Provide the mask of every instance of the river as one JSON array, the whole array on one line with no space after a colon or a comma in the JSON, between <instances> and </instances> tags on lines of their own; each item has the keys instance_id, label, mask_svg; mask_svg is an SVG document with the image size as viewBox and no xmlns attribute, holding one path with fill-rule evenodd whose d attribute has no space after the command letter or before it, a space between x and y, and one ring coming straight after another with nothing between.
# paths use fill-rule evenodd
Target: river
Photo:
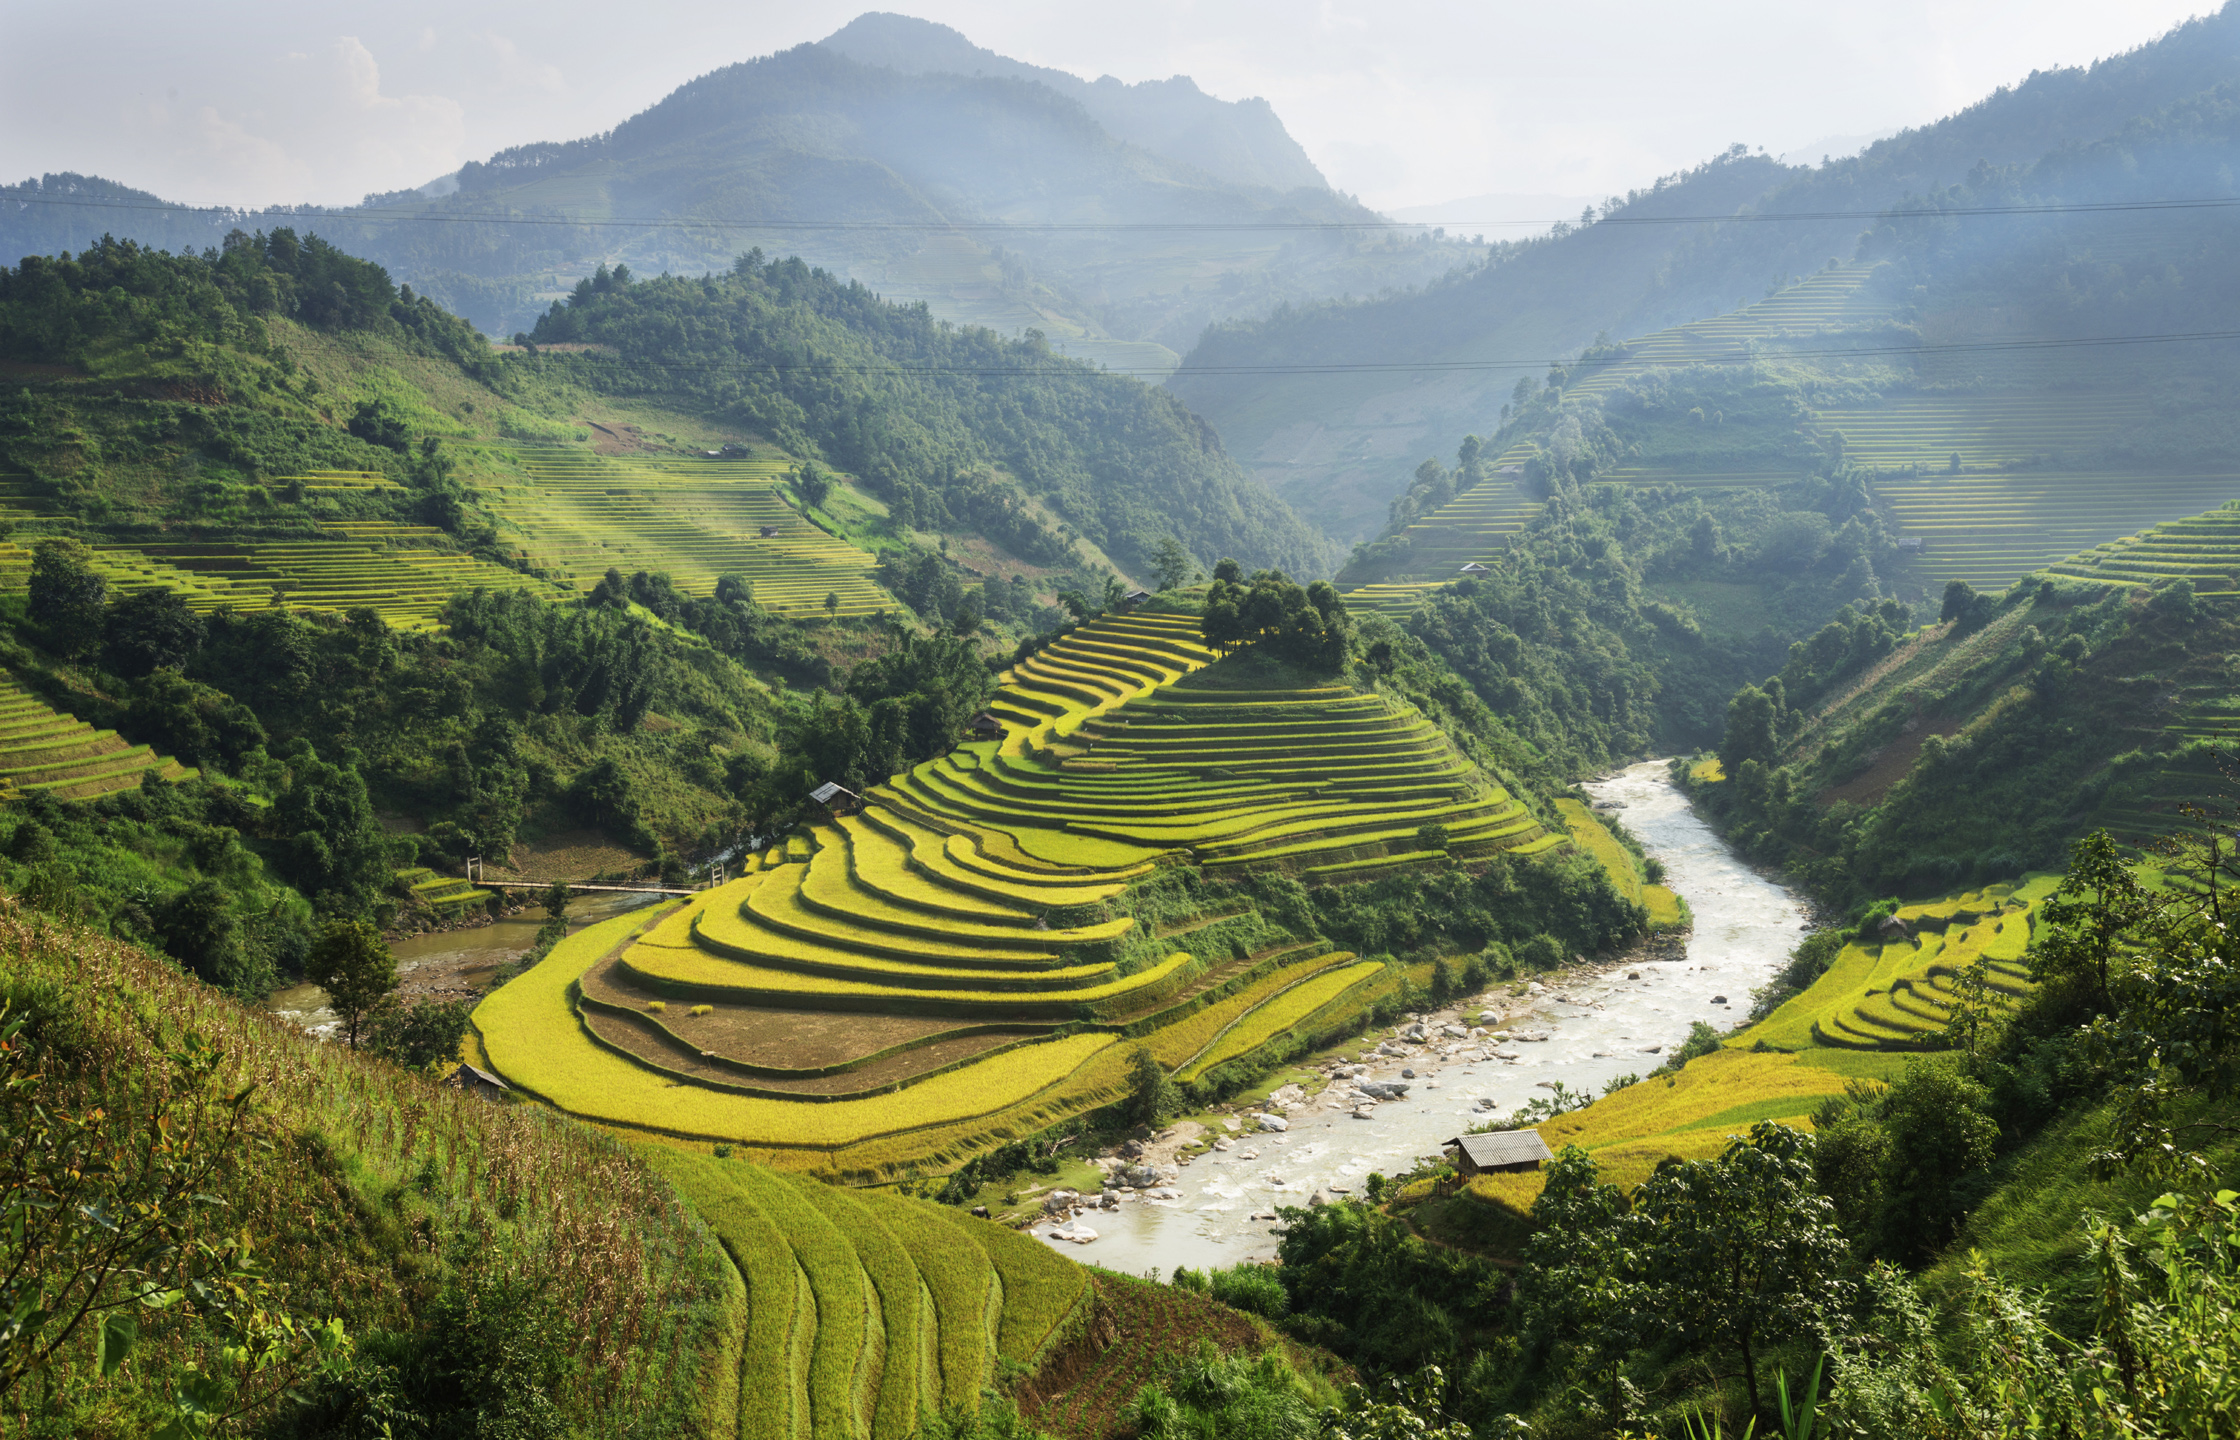
<instances>
[{"instance_id":1,"label":"river","mask_svg":"<svg viewBox=\"0 0 2240 1440\"><path fill-rule=\"evenodd\" d=\"M1476 1102L1488 1098L1502 1114L1544 1094L1543 1081L1598 1095L1612 1078L1652 1070L1687 1034L1699 1019L1725 1031L1745 1023L1752 989L1767 983L1809 925L1804 901L1737 858L1687 804L1661 762L1647 762L1586 785L1666 868L1666 883L1689 903L1695 925L1680 959L1634 961L1546 986L1525 1017L1504 987L1440 1011L1475 1017L1487 1004L1506 1012L1504 1028L1547 1034L1547 1041L1496 1046L1515 1061L1448 1062L1431 1055L1371 1062L1367 1078L1397 1080L1404 1065L1417 1071L1406 1099L1379 1104L1365 1121L1336 1102L1294 1109L1287 1134L1237 1134L1228 1152L1210 1151L1172 1173L1170 1200L1136 1200L1079 1219L1099 1237L1085 1245L1049 1241L1077 1259L1129 1273L1228 1265L1275 1254L1268 1213L1341 1186L1358 1194L1368 1173L1402 1173L1485 1114Z\"/></svg>"}]
</instances>

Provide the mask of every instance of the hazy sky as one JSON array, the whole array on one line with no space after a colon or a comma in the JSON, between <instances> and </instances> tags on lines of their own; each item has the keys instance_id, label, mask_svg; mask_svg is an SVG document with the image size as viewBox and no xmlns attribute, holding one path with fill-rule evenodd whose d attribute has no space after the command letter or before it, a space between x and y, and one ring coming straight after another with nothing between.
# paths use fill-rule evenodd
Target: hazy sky
<instances>
[{"instance_id":1,"label":"hazy sky","mask_svg":"<svg viewBox=\"0 0 2240 1440\"><path fill-rule=\"evenodd\" d=\"M2133 47L2208 6L2201 0L1703 0L1678 6L1667 0L1321 0L922 0L905 11L955 26L978 44L1040 65L1133 81L1185 73L1219 97L1266 96L1332 183L1387 209L1500 191L1592 196L1636 186L1739 141L1778 152L1935 119L2037 69L2080 63ZM375 4L107 0L95 6L0 0L0 181L65 170L100 174L192 203L352 202L367 192L417 185L508 145L603 131L698 73L827 35L867 6L814 0L653 0L593 5L507 0L384 0Z\"/></svg>"}]
</instances>

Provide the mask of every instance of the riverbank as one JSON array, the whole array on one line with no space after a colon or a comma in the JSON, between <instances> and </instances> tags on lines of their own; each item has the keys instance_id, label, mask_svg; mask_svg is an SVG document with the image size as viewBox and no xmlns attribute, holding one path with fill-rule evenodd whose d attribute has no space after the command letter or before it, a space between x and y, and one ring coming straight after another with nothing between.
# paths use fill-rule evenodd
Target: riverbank
<instances>
[{"instance_id":1,"label":"riverbank","mask_svg":"<svg viewBox=\"0 0 2240 1440\"><path fill-rule=\"evenodd\" d=\"M1698 1021L1725 1032L1746 1023L1752 990L1770 980L1811 922L1805 900L1735 856L1690 808L1661 763L1651 761L1589 783L1585 789L1615 814L1665 868L1666 883L1688 901L1695 925L1685 934L1655 936L1624 953L1500 986L1328 1049L1282 1072L1279 1085L1253 1106L1183 1122L1144 1145L1141 1155L1101 1157L1099 1169L1148 1165L1159 1181L1082 1220L1098 1237L1082 1247L1056 1239L1071 1255L1128 1273L1230 1264L1274 1255L1270 1218L1277 1207L1361 1191L1370 1173L1403 1174L1469 1125L1564 1090L1592 1095L1658 1067ZM1398 1099L1375 1095L1362 1084L1408 1086ZM1262 1130L1256 1114L1277 1114L1286 1129ZM1420 1023L1424 1039L1406 1037Z\"/></svg>"}]
</instances>

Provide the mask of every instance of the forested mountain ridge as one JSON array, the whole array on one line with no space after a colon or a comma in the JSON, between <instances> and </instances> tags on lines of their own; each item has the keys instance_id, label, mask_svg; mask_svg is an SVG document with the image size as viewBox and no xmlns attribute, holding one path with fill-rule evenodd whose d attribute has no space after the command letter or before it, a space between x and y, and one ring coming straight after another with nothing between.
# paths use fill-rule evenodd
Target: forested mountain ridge
<instances>
[{"instance_id":1,"label":"forested mountain ridge","mask_svg":"<svg viewBox=\"0 0 2240 1440\"><path fill-rule=\"evenodd\" d=\"M1424 454L1448 454L1466 432L1491 433L1516 383L1591 348L1598 335L1633 336L1728 311L1828 265L1857 258L1878 212L1968 181L1975 168L2026 165L2101 142L2229 81L2240 61L2240 12L2229 6L2127 53L2081 67L2042 71L1946 119L1877 142L1861 154L1817 167L1787 167L1738 147L1714 162L1611 201L1589 225L1514 247L1415 295L1312 307L1212 327L1169 383L1222 432L1233 453L1280 494L1311 496L1310 508L1350 517L1340 539L1363 539ZM1319 359L1461 361L1484 367L1463 375L1294 379L1224 375L1219 367L1290 362L1303 355ZM1997 222L1966 224L1996 235Z\"/></svg>"},{"instance_id":2,"label":"forested mountain ridge","mask_svg":"<svg viewBox=\"0 0 2240 1440\"><path fill-rule=\"evenodd\" d=\"M614 348L617 362L586 355L569 362L606 389L693 398L796 449L811 443L867 480L893 506L934 530L991 502L973 493L976 468L994 460L1114 558L1146 575L1160 541L1176 538L1206 566L1222 556L1311 576L1328 568L1328 549L1299 518L1240 472L1209 428L1164 392L1052 354L1041 336L1008 342L983 329L955 330L921 306L899 307L794 259L766 261L750 253L722 278L589 284L538 320L531 344L592 342Z\"/></svg>"},{"instance_id":3,"label":"forested mountain ridge","mask_svg":"<svg viewBox=\"0 0 2240 1440\"><path fill-rule=\"evenodd\" d=\"M1476 249L1454 242L1333 230L1226 230L1221 226L1373 223L1374 213L1319 184L1244 185L1113 135L1078 98L1020 74L910 73L862 62L827 45L805 45L703 74L609 131L569 141L518 146L463 167L450 194L396 193L354 207L270 212L184 211L94 177L54 175L1 190L0 257L79 250L105 233L200 250L234 227L314 226L336 245L369 258L494 334L510 334L604 263L647 273L702 273L757 245L861 280L894 299L926 301L943 318L1011 333L1040 328L1069 353L1157 373L1211 321L1273 305L1430 280ZM1151 248L1135 233L1093 228L1111 222L1183 226Z\"/></svg>"}]
</instances>

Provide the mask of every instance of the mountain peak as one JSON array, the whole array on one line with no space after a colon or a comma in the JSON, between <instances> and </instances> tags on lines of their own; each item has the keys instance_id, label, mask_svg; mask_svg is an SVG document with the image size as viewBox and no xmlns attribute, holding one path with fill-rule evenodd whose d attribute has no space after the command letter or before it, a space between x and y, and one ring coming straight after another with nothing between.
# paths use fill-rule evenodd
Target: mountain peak
<instances>
[{"instance_id":1,"label":"mountain peak","mask_svg":"<svg viewBox=\"0 0 2240 1440\"><path fill-rule=\"evenodd\" d=\"M1079 103L1114 136L1228 183L1277 189L1327 188L1326 181L1265 100L1225 101L1207 94L1187 75L1127 84L1107 74L1092 83L1068 72L1015 60L978 45L950 26L891 12L865 12L817 44L858 62L911 74L943 73L1013 79L1041 85Z\"/></svg>"}]
</instances>

